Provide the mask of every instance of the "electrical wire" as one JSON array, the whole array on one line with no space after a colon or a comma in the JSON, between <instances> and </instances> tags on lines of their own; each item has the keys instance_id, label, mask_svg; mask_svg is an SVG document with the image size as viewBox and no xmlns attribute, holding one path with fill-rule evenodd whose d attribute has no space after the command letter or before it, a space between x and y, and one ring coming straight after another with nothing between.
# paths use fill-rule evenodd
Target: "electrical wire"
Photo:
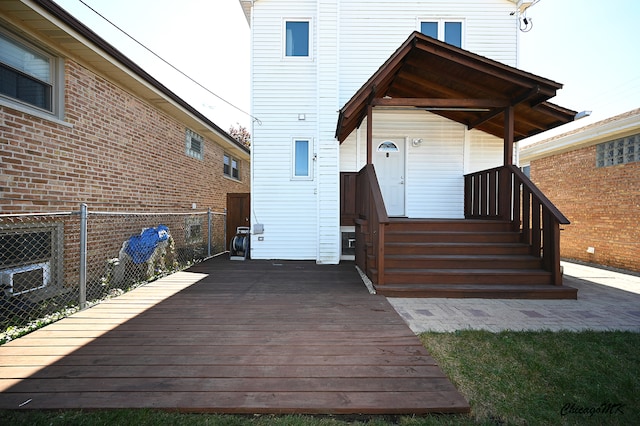
<instances>
[{"instance_id":1,"label":"electrical wire","mask_svg":"<svg viewBox=\"0 0 640 426\"><path fill-rule=\"evenodd\" d=\"M218 95L209 89L163 58L117 25L92 7L83 0L77 0L82 4L119 31L127 37L147 51L177 72L199 87L220 100L240 112L250 117L255 123L256 121L260 126L262 123L259 119Z\"/></svg>"}]
</instances>

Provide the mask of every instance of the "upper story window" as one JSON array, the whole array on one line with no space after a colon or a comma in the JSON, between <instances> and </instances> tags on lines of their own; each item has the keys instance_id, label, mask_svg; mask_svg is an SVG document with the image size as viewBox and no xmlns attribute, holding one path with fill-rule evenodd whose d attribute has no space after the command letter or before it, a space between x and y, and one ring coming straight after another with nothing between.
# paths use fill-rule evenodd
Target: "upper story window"
<instances>
[{"instance_id":1,"label":"upper story window","mask_svg":"<svg viewBox=\"0 0 640 426\"><path fill-rule=\"evenodd\" d=\"M284 20L284 57L310 57L311 47L311 41L310 20L300 19L296 20Z\"/></svg>"},{"instance_id":2,"label":"upper story window","mask_svg":"<svg viewBox=\"0 0 640 426\"><path fill-rule=\"evenodd\" d=\"M0 98L14 107L27 107L29 111L33 110L61 116L61 101L64 84L60 82L62 73L61 60L30 43L0 29Z\"/></svg>"},{"instance_id":3,"label":"upper story window","mask_svg":"<svg viewBox=\"0 0 640 426\"><path fill-rule=\"evenodd\" d=\"M421 33L436 39L440 40L457 47L462 47L463 31L463 22L460 20L453 20L435 19L433 20L422 20L420 23L420 31Z\"/></svg>"},{"instance_id":4,"label":"upper story window","mask_svg":"<svg viewBox=\"0 0 640 426\"><path fill-rule=\"evenodd\" d=\"M186 154L194 158L202 160L203 159L204 145L204 138L200 135L196 133L189 129L187 129L185 138L186 146Z\"/></svg>"},{"instance_id":5,"label":"upper story window","mask_svg":"<svg viewBox=\"0 0 640 426\"><path fill-rule=\"evenodd\" d=\"M240 161L237 159L225 153L223 159L223 174L228 177L238 180L240 180L240 176L239 167Z\"/></svg>"},{"instance_id":6,"label":"upper story window","mask_svg":"<svg viewBox=\"0 0 640 426\"><path fill-rule=\"evenodd\" d=\"M596 167L603 167L634 162L640 162L640 134L637 134L599 144L596 147Z\"/></svg>"}]
</instances>

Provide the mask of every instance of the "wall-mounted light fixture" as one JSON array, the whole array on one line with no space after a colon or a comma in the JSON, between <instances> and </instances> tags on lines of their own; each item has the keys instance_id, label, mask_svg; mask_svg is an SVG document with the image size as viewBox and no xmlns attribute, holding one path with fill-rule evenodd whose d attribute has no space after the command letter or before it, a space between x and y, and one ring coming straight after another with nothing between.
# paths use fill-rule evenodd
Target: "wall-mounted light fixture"
<instances>
[{"instance_id":1,"label":"wall-mounted light fixture","mask_svg":"<svg viewBox=\"0 0 640 426\"><path fill-rule=\"evenodd\" d=\"M304 114L298 114L298 120L302 121L305 120L306 120L306 115Z\"/></svg>"},{"instance_id":2,"label":"wall-mounted light fixture","mask_svg":"<svg viewBox=\"0 0 640 426\"><path fill-rule=\"evenodd\" d=\"M592 114L592 111L589 111L585 110L580 112L579 112L575 115L574 120L578 120L589 116Z\"/></svg>"},{"instance_id":3,"label":"wall-mounted light fixture","mask_svg":"<svg viewBox=\"0 0 640 426\"><path fill-rule=\"evenodd\" d=\"M423 139L419 138L412 140L412 146L415 147L419 147L423 143Z\"/></svg>"}]
</instances>

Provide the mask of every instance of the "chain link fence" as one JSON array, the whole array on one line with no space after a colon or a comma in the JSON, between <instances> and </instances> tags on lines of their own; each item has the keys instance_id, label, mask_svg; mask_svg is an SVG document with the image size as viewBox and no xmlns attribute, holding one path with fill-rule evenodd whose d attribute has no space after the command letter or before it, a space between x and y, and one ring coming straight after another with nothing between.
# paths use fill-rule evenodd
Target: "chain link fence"
<instances>
[{"instance_id":1,"label":"chain link fence","mask_svg":"<svg viewBox=\"0 0 640 426\"><path fill-rule=\"evenodd\" d=\"M211 212L167 213L91 212L82 204L80 211L49 214L0 215L0 344L110 297L114 297L150 281L188 267L207 258L225 251L226 213Z\"/></svg>"}]
</instances>

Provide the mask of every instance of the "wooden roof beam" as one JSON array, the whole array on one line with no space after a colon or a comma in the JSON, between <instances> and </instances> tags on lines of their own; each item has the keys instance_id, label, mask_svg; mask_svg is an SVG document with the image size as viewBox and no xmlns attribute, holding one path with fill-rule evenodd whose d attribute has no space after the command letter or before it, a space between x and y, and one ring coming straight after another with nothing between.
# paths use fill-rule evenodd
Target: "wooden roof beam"
<instances>
[{"instance_id":1,"label":"wooden roof beam","mask_svg":"<svg viewBox=\"0 0 640 426\"><path fill-rule=\"evenodd\" d=\"M458 99L436 98L378 98L373 100L372 105L375 106L402 107L435 108L433 109L442 108L478 109L506 108L510 103L501 100L491 99Z\"/></svg>"},{"instance_id":2,"label":"wooden roof beam","mask_svg":"<svg viewBox=\"0 0 640 426\"><path fill-rule=\"evenodd\" d=\"M540 86L536 86L524 94L517 97L511 101L509 107L514 107L521 103L526 101L534 97L540 93ZM505 108L500 108L492 111L475 121L467 125L468 129L470 130L474 128L504 112Z\"/></svg>"}]
</instances>

